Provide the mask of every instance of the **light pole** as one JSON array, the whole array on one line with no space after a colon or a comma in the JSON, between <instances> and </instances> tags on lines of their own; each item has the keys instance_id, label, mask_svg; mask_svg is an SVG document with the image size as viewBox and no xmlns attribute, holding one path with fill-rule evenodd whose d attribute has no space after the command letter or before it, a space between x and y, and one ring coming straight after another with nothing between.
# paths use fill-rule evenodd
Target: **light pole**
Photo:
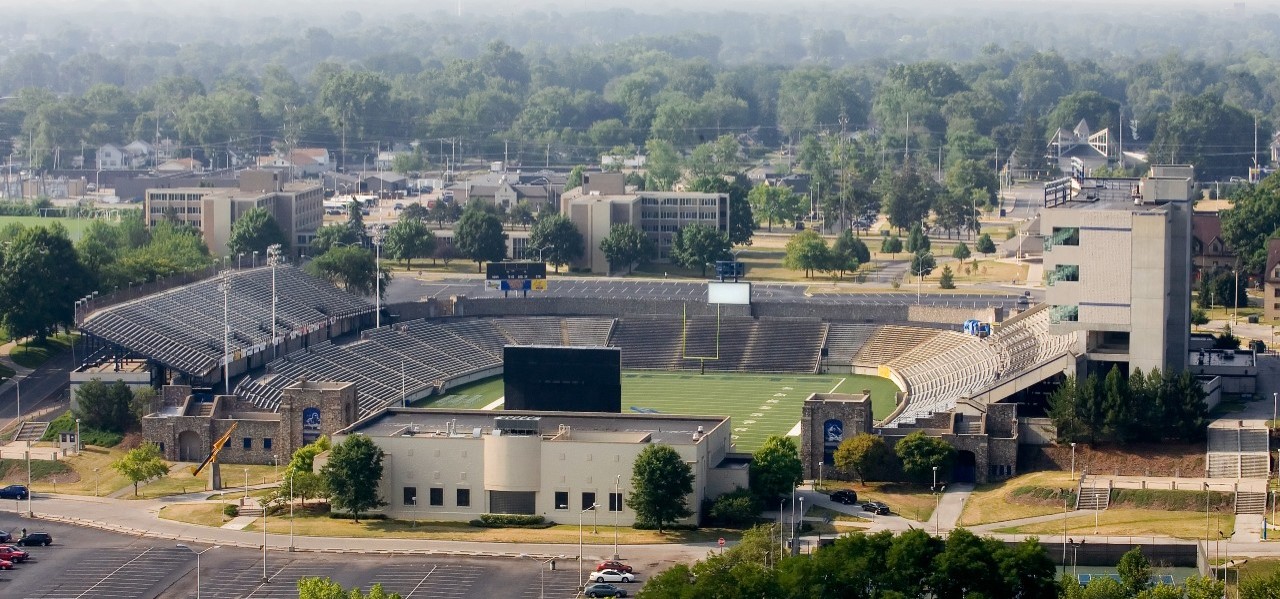
<instances>
[{"instance_id":1,"label":"light pole","mask_svg":"<svg viewBox=\"0 0 1280 599\"><path fill-rule=\"evenodd\" d=\"M16 388L16 401L17 419L16 421L19 427L21 427L21 381L23 377L14 376L14 380Z\"/></svg>"},{"instance_id":2,"label":"light pole","mask_svg":"<svg viewBox=\"0 0 1280 599\"><path fill-rule=\"evenodd\" d=\"M819 488L822 484L823 476L823 470L824 462L820 460L819 465L819 471L818 484Z\"/></svg>"},{"instance_id":3,"label":"light pole","mask_svg":"<svg viewBox=\"0 0 1280 599\"><path fill-rule=\"evenodd\" d=\"M932 518L935 520L935 536L940 535L940 520L938 512L938 508L940 507L940 497L937 491L937 476L938 466L934 465L932 468L932 479L931 492L934 494L936 502L935 511Z\"/></svg>"},{"instance_id":4,"label":"light pole","mask_svg":"<svg viewBox=\"0 0 1280 599\"><path fill-rule=\"evenodd\" d=\"M617 504L611 505L615 515L614 538L614 549L613 560L619 560L618 541L619 516L622 508L622 498L620 490L620 475L616 475L614 500Z\"/></svg>"},{"instance_id":5,"label":"light pole","mask_svg":"<svg viewBox=\"0 0 1280 599\"><path fill-rule=\"evenodd\" d=\"M81 451L80 432L80 418L75 418L76 430L76 438L75 442L76 446L76 455L80 455Z\"/></svg>"},{"instance_id":6,"label":"light pole","mask_svg":"<svg viewBox=\"0 0 1280 599\"><path fill-rule=\"evenodd\" d=\"M224 295L224 325L223 354L224 386L224 393L230 394L229 379L229 335L230 331L229 320L229 295L231 287L231 278L229 270L224 270L222 274L222 280L220 287Z\"/></svg>"},{"instance_id":7,"label":"light pole","mask_svg":"<svg viewBox=\"0 0 1280 599\"><path fill-rule=\"evenodd\" d=\"M559 555L543 560L523 552L520 557L531 559L541 564L540 571L540 586L539 599L545 599L545 572L547 569L549 564L553 563L556 559L563 559L564 555Z\"/></svg>"},{"instance_id":8,"label":"light pole","mask_svg":"<svg viewBox=\"0 0 1280 599\"><path fill-rule=\"evenodd\" d=\"M289 492L290 501L289 505L290 531L290 541L289 550L290 552L294 551L294 524L293 505L294 501L293 486L294 478L296 473L291 471L287 471L290 477L289 482L290 491Z\"/></svg>"},{"instance_id":9,"label":"light pole","mask_svg":"<svg viewBox=\"0 0 1280 599\"><path fill-rule=\"evenodd\" d=\"M1075 467L1075 456L1076 442L1070 443L1071 449L1071 475L1070 480L1074 481L1075 479L1074 471Z\"/></svg>"},{"instance_id":10,"label":"light pole","mask_svg":"<svg viewBox=\"0 0 1280 599\"><path fill-rule=\"evenodd\" d=\"M797 521L793 521L793 531L792 535L793 543L793 554L799 554L799 543L797 536L800 528ZM804 512L803 503L804 499L801 495L798 500L799 502L799 516L801 522L804 516Z\"/></svg>"},{"instance_id":11,"label":"light pole","mask_svg":"<svg viewBox=\"0 0 1280 599\"><path fill-rule=\"evenodd\" d=\"M380 250L382 239L382 233L380 229L376 229L372 239L375 246L375 300L376 304L375 321L375 328L380 328L380 267Z\"/></svg>"},{"instance_id":12,"label":"light pole","mask_svg":"<svg viewBox=\"0 0 1280 599\"><path fill-rule=\"evenodd\" d=\"M580 532L579 553L578 557L579 565L579 588L581 589L584 585L583 563L584 557L583 555L584 551L584 530L583 526L585 513L588 511L594 511L598 504L594 503L589 507L584 509L580 512Z\"/></svg>"},{"instance_id":13,"label":"light pole","mask_svg":"<svg viewBox=\"0 0 1280 599\"><path fill-rule=\"evenodd\" d=\"M274 474L275 482L279 483L278 460L279 457L278 454L273 456Z\"/></svg>"},{"instance_id":14,"label":"light pole","mask_svg":"<svg viewBox=\"0 0 1280 599\"><path fill-rule=\"evenodd\" d=\"M95 497L99 496L99 468L93 468L94 475L95 491Z\"/></svg>"},{"instance_id":15,"label":"light pole","mask_svg":"<svg viewBox=\"0 0 1280 599\"><path fill-rule=\"evenodd\" d=\"M176 547L186 549L196 554L197 560L196 572L197 574L197 599L200 599L201 595L201 556L205 553L220 548L220 545L215 545L207 548L202 551L196 551L187 545L185 544L177 544Z\"/></svg>"},{"instance_id":16,"label":"light pole","mask_svg":"<svg viewBox=\"0 0 1280 599\"><path fill-rule=\"evenodd\" d=\"M31 487L32 483L32 472L30 450L31 446L31 442L29 439L26 443L26 447L27 477L27 491L26 495L27 503L27 517L33 517L32 504L31 505L33 492Z\"/></svg>"},{"instance_id":17,"label":"light pole","mask_svg":"<svg viewBox=\"0 0 1280 599\"><path fill-rule=\"evenodd\" d=\"M276 337L276 323L277 305L276 282L276 266L281 262L281 250L282 248L280 244L273 244L267 247L267 257L268 263L271 267L272 280L271 323L271 334L272 354L273 360L277 356Z\"/></svg>"},{"instance_id":18,"label":"light pole","mask_svg":"<svg viewBox=\"0 0 1280 599\"><path fill-rule=\"evenodd\" d=\"M270 582L267 571L268 529L269 504L262 505L263 527L263 570L261 582L266 583Z\"/></svg>"},{"instance_id":19,"label":"light pole","mask_svg":"<svg viewBox=\"0 0 1280 599\"><path fill-rule=\"evenodd\" d=\"M1280 393L1273 392L1273 416L1271 425L1271 429L1276 427L1277 414L1277 410L1280 409Z\"/></svg>"},{"instance_id":20,"label":"light pole","mask_svg":"<svg viewBox=\"0 0 1280 599\"><path fill-rule=\"evenodd\" d=\"M259 251L255 249L252 253L251 260L251 268L256 268L256 260L259 253Z\"/></svg>"},{"instance_id":21,"label":"light pole","mask_svg":"<svg viewBox=\"0 0 1280 599\"><path fill-rule=\"evenodd\" d=\"M1073 568L1073 577L1078 580L1078 548L1085 543L1087 540L1082 538L1078 543L1073 539L1070 540L1073 552L1072 566Z\"/></svg>"}]
</instances>

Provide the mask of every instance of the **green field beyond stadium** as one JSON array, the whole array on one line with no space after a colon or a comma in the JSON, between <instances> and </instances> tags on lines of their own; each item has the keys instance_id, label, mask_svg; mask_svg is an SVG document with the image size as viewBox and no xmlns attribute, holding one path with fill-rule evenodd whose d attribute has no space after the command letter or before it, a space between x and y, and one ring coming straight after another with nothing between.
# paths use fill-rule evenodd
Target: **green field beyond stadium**
<instances>
[{"instance_id":1,"label":"green field beyond stadium","mask_svg":"<svg viewBox=\"0 0 1280 599\"><path fill-rule=\"evenodd\" d=\"M34 216L0 216L0 228L15 223L28 227L50 226L55 222L63 225L68 231L69 238L74 242L79 240L83 233L94 220L89 218L79 218L75 219L58 217L45 218Z\"/></svg>"},{"instance_id":2,"label":"green field beyond stadium","mask_svg":"<svg viewBox=\"0 0 1280 599\"><path fill-rule=\"evenodd\" d=\"M622 374L622 407L624 412L705 415L729 415L732 419L734 442L738 451L754 451L769 435L789 433L799 422L802 402L810 393L821 392L857 393L864 389L872 390L873 414L878 420L892 412L894 393L898 390L892 382L884 378L860 375L779 375L720 373L704 374L676 372L627 371ZM417 403L415 407L470 409L484 408L504 396L501 376L455 388L445 395Z\"/></svg>"}]
</instances>

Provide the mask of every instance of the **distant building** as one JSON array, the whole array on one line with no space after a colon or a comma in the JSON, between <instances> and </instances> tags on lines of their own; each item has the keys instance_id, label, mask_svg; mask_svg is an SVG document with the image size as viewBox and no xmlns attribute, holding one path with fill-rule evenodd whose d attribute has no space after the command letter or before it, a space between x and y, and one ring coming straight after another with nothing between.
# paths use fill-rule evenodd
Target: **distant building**
<instances>
[{"instance_id":1,"label":"distant building","mask_svg":"<svg viewBox=\"0 0 1280 599\"><path fill-rule=\"evenodd\" d=\"M203 163L197 159L191 158L174 158L166 161L156 166L156 171L170 173L191 172L195 172L203 169Z\"/></svg>"},{"instance_id":2,"label":"distant building","mask_svg":"<svg viewBox=\"0 0 1280 599\"><path fill-rule=\"evenodd\" d=\"M1081 331L1080 346L1073 350L1083 363L1084 371L1105 373L1114 363L1127 371L1160 369L1178 371L1185 369L1190 325L1191 257L1191 206L1196 193L1192 166L1153 166L1149 175L1132 184L1132 180L1085 180L1085 192L1044 208L1040 213L1044 250L1043 259L1046 282L1046 303L1050 305L1051 334Z\"/></svg>"},{"instance_id":3,"label":"distant building","mask_svg":"<svg viewBox=\"0 0 1280 599\"><path fill-rule=\"evenodd\" d=\"M633 525L636 514L627 506L634 460L644 448L660 444L673 448L694 473L693 491L684 501L695 514L682 523L697 523L704 500L748 485L746 460L731 456L731 426L729 418L670 415L386 408L334 434L334 444L356 434L365 436L386 453L379 493L388 502L380 511L392 518L467 522L485 513L539 515L549 521L567 523L596 504L600 523ZM317 457L316 468L327 461L327 454Z\"/></svg>"},{"instance_id":4,"label":"distant building","mask_svg":"<svg viewBox=\"0 0 1280 599\"><path fill-rule=\"evenodd\" d=\"M1276 324L1280 317L1280 239L1272 238L1267 240L1267 259L1264 274L1264 290L1263 294L1264 318L1268 324Z\"/></svg>"},{"instance_id":5,"label":"distant building","mask_svg":"<svg viewBox=\"0 0 1280 599\"><path fill-rule=\"evenodd\" d=\"M1082 119L1072 130L1058 129L1049 141L1046 157L1052 164L1056 164L1063 173L1072 173L1072 158L1077 159L1084 169L1082 176L1091 175L1093 170L1107 166L1119 155L1110 129L1105 129L1095 132L1091 131L1088 122Z\"/></svg>"},{"instance_id":6,"label":"distant building","mask_svg":"<svg viewBox=\"0 0 1280 599\"><path fill-rule=\"evenodd\" d=\"M288 151L279 151L270 156L265 156L258 159L259 168L285 169L290 170L292 178L303 178L316 177L333 169L328 150L323 148L295 148Z\"/></svg>"},{"instance_id":7,"label":"distant building","mask_svg":"<svg viewBox=\"0 0 1280 599\"><path fill-rule=\"evenodd\" d=\"M288 181L288 173L269 171L245 171L240 173L239 188L213 188L209 187L158 189L147 189L144 201L148 227L170 217L200 230L211 253L216 256L226 255L232 226L239 216L254 208L266 208L274 217L287 236L295 253L301 252L308 248L323 219L323 190L319 184Z\"/></svg>"},{"instance_id":8,"label":"distant building","mask_svg":"<svg viewBox=\"0 0 1280 599\"><path fill-rule=\"evenodd\" d=\"M1211 212L1194 210L1191 217L1192 245L1192 259L1197 281L1202 276L1211 275L1219 270L1233 268L1236 264L1237 257L1222 239L1221 221L1220 214L1216 211Z\"/></svg>"},{"instance_id":9,"label":"distant building","mask_svg":"<svg viewBox=\"0 0 1280 599\"><path fill-rule=\"evenodd\" d=\"M124 146L119 146L112 144L105 144L96 151L95 165L98 170L134 170L144 168L155 160L155 151L151 144L138 140Z\"/></svg>"},{"instance_id":10,"label":"distant building","mask_svg":"<svg viewBox=\"0 0 1280 599\"><path fill-rule=\"evenodd\" d=\"M640 228L653 240L657 251L656 261L669 261L674 234L689 224L703 224L728 232L728 194L689 192L644 192L626 193L624 175L617 173L591 173L584 176L583 185L564 194L561 199L561 213L569 217L584 238L584 255L571 266L588 269L594 273L609 273L609 265L599 245L608 234L614 224L630 224Z\"/></svg>"}]
</instances>

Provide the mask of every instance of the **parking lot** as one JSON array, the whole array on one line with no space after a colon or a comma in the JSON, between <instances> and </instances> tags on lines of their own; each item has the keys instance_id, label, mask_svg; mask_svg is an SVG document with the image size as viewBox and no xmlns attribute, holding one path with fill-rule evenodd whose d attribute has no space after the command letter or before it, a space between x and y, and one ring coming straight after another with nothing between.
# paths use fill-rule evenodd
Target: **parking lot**
<instances>
[{"instance_id":1,"label":"parking lot","mask_svg":"<svg viewBox=\"0 0 1280 599\"><path fill-rule=\"evenodd\" d=\"M554 572L533 559L471 558L407 555L268 552L266 570L270 582L263 582L263 563L261 550L223 547L207 551L201 558L200 591L201 599L276 598L297 598L297 580L309 577L328 577L348 588L369 589L375 582L405 598L458 599L477 596L566 599L576 596L579 577L576 561L562 560ZM0 574L0 597L39 599L191 599L196 597L196 550L206 550L207 546L178 547L176 542L127 536L84 528L26 520L7 514L0 515L0 530L18 531L23 527L51 532L55 541L51 547L31 547L32 559ZM640 589L640 583L622 585L632 596Z\"/></svg>"}]
</instances>

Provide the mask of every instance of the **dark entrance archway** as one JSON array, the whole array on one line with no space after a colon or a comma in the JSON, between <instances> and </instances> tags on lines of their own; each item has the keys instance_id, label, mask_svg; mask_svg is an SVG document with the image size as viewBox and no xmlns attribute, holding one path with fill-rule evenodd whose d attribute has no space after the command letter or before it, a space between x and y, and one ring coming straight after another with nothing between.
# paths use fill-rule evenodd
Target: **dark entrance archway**
<instances>
[{"instance_id":1,"label":"dark entrance archway","mask_svg":"<svg viewBox=\"0 0 1280 599\"><path fill-rule=\"evenodd\" d=\"M953 472L953 478L954 482L965 483L974 483L976 480L976 457L973 452L965 450L958 451L955 466Z\"/></svg>"},{"instance_id":2,"label":"dark entrance archway","mask_svg":"<svg viewBox=\"0 0 1280 599\"><path fill-rule=\"evenodd\" d=\"M179 461L192 462L197 462L202 461L208 452L201 441L199 434L193 431L187 430L178 434L178 457Z\"/></svg>"}]
</instances>

